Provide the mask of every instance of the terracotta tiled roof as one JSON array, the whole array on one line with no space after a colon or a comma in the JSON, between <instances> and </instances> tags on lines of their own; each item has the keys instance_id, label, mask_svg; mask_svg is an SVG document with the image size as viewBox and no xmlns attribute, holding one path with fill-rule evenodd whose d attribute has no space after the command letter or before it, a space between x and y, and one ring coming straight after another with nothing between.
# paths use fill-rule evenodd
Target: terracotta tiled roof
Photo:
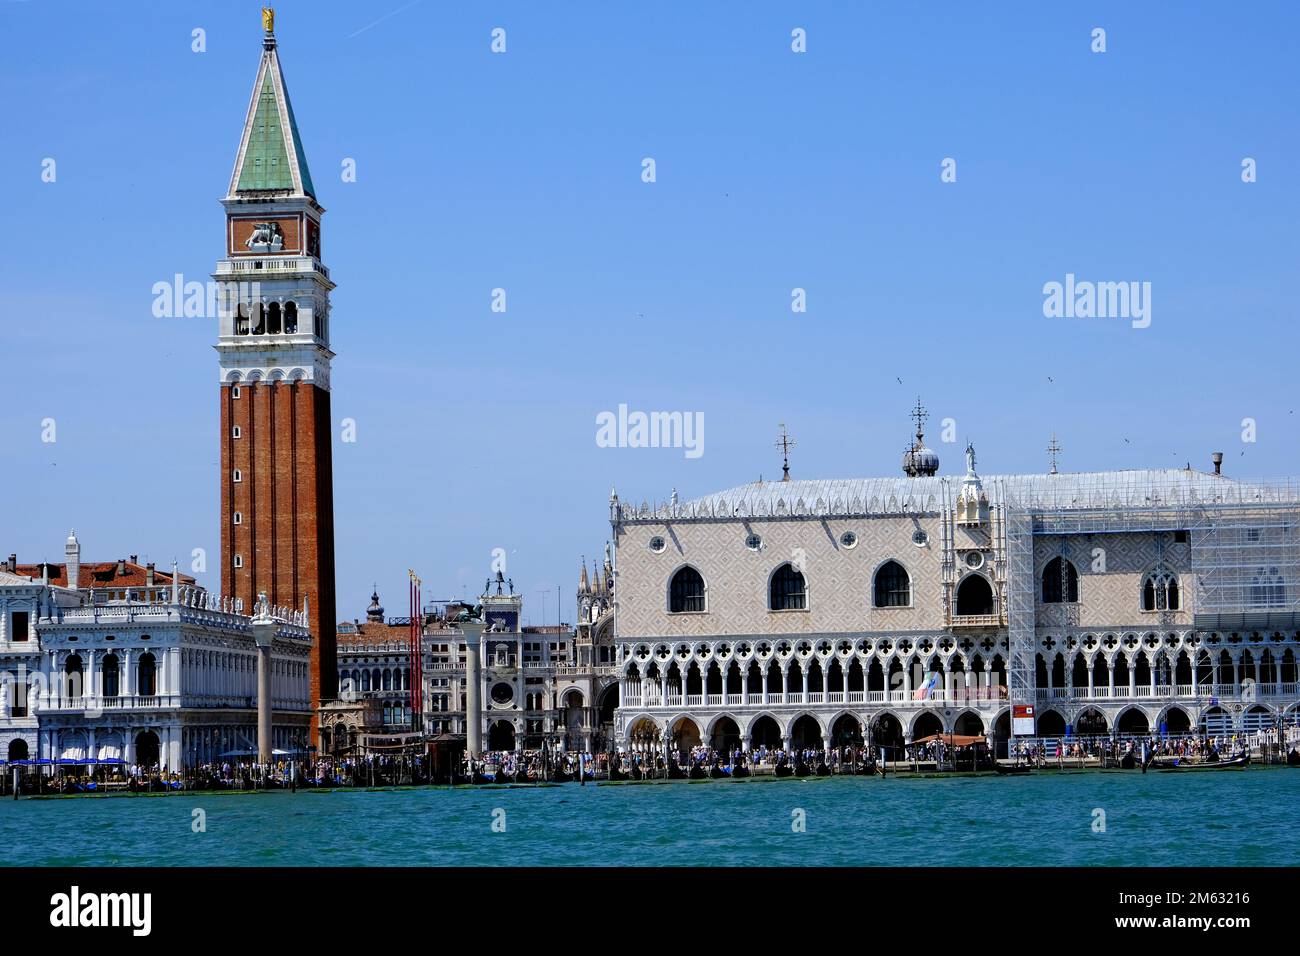
<instances>
[{"instance_id":1,"label":"terracotta tiled roof","mask_svg":"<svg viewBox=\"0 0 1300 956\"><path fill-rule=\"evenodd\" d=\"M396 643L409 644L410 638L410 626L405 624L400 625L384 623L365 622L357 624L342 624L337 633L337 648L352 647L356 648Z\"/></svg>"},{"instance_id":2,"label":"terracotta tiled roof","mask_svg":"<svg viewBox=\"0 0 1300 956\"><path fill-rule=\"evenodd\" d=\"M84 562L80 564L78 583L79 588L147 587L147 567L126 560L123 564L123 573L119 574L119 562ZM67 587L68 583L66 564L16 564L14 573L37 580L41 580L43 567L50 568L50 583L55 586ZM154 587L171 586L172 573L154 569ZM181 585L195 584L195 578L184 574L178 574Z\"/></svg>"}]
</instances>

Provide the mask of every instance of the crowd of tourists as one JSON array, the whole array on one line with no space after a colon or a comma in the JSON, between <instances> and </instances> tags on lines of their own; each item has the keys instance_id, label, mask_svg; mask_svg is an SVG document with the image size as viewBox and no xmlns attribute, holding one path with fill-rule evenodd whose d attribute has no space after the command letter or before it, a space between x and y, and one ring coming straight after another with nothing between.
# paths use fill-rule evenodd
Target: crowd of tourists
<instances>
[{"instance_id":1,"label":"crowd of tourists","mask_svg":"<svg viewBox=\"0 0 1300 956\"><path fill-rule=\"evenodd\" d=\"M1128 756L1137 760L1174 757L1194 762L1213 761L1236 755L1250 748L1253 742L1236 734L1216 736L1193 736L1163 737L1152 735L1132 735L1113 738L1107 736L1026 740L1018 740L1013 744L1010 756L1014 763L1027 763L1040 766L1073 760L1098 762L1104 765L1122 761Z\"/></svg>"},{"instance_id":2,"label":"crowd of tourists","mask_svg":"<svg viewBox=\"0 0 1300 956\"><path fill-rule=\"evenodd\" d=\"M875 747L851 746L824 748L770 748L763 744L747 752L738 747L721 750L701 745L679 753L669 753L669 764L660 753L635 753L622 755L622 767L635 775L636 769L645 772L666 772L673 768L689 771L714 771L733 772L738 769L766 768L770 769L805 766L812 768L824 767L833 772L850 772L848 768L871 765L876 759Z\"/></svg>"},{"instance_id":3,"label":"crowd of tourists","mask_svg":"<svg viewBox=\"0 0 1300 956\"><path fill-rule=\"evenodd\" d=\"M737 747L724 752L703 746L691 747L684 755L682 761L686 767L759 767L772 768L790 765L826 766L833 772L849 772L864 765L904 763L909 764L945 764L979 750L984 754L989 753L986 742L956 746L940 739L921 743L889 746L860 744L825 748L806 747L785 749L760 745L747 752Z\"/></svg>"},{"instance_id":4,"label":"crowd of tourists","mask_svg":"<svg viewBox=\"0 0 1300 956\"><path fill-rule=\"evenodd\" d=\"M577 780L580 772L588 780L607 775L609 756L603 753L531 750L516 751L488 751L476 758L464 755L461 765L461 776L476 782L533 782Z\"/></svg>"},{"instance_id":5,"label":"crowd of tourists","mask_svg":"<svg viewBox=\"0 0 1300 956\"><path fill-rule=\"evenodd\" d=\"M20 795L92 793L288 789L302 787L351 787L408 785L432 782L428 759L423 757L371 755L331 759L304 760L280 759L268 764L227 760L202 763L179 771L169 771L156 764L122 764L96 767L60 766L48 773L42 768L24 768L17 778ZM13 774L0 775L4 793L12 795L14 783Z\"/></svg>"}]
</instances>

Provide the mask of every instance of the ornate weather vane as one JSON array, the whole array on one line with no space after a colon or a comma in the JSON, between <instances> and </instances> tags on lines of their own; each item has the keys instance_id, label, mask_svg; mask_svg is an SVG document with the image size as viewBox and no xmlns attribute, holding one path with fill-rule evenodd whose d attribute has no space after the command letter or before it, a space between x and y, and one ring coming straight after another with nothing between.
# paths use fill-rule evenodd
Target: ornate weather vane
<instances>
[{"instance_id":1,"label":"ornate weather vane","mask_svg":"<svg viewBox=\"0 0 1300 956\"><path fill-rule=\"evenodd\" d=\"M1058 442L1054 432L1053 432L1051 440L1046 450L1049 454L1050 458L1050 474L1058 474L1058 456L1064 450Z\"/></svg>"},{"instance_id":2,"label":"ornate weather vane","mask_svg":"<svg viewBox=\"0 0 1300 956\"><path fill-rule=\"evenodd\" d=\"M924 424L928 418L928 412L923 406L919 395L918 394L916 405L910 415L916 422L916 430L917 448L921 445L923 437L923 428Z\"/></svg>"},{"instance_id":3,"label":"ornate weather vane","mask_svg":"<svg viewBox=\"0 0 1300 956\"><path fill-rule=\"evenodd\" d=\"M795 446L797 442L789 437L785 423L780 423L781 435L780 439L775 443L775 447L780 448L783 454L783 477L782 481L790 481L788 455L789 449Z\"/></svg>"}]
</instances>

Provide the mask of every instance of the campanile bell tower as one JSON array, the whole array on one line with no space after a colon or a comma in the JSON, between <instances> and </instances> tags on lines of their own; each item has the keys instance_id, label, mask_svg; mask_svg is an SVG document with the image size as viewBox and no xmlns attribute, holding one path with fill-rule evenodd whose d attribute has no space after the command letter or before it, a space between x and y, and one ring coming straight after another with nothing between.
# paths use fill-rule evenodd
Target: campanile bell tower
<instances>
[{"instance_id":1,"label":"campanile bell tower","mask_svg":"<svg viewBox=\"0 0 1300 956\"><path fill-rule=\"evenodd\" d=\"M228 191L222 202L226 212L225 254L213 273L223 290L217 349L220 367L221 573L223 593L242 600L245 613L251 613L258 594L265 591L270 604L307 610L312 633L311 684L314 706L337 697L335 646L335 587L330 394L329 304L333 284L321 259L321 207L318 203L278 57L273 12L264 8L262 53Z\"/></svg>"}]
</instances>

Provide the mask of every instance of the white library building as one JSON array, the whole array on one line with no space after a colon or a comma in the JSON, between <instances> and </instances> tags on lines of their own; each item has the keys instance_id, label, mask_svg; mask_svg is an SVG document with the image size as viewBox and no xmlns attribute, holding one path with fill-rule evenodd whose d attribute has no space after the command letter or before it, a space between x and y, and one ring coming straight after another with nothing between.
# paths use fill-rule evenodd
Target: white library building
<instances>
[{"instance_id":1,"label":"white library building","mask_svg":"<svg viewBox=\"0 0 1300 956\"><path fill-rule=\"evenodd\" d=\"M20 565L13 554L0 568L0 753L7 761L81 772L98 767L176 772L199 764L220 762L223 754L252 752L257 746L257 652L250 617L196 585L193 579L127 558L105 563L82 563L76 534L67 538L64 562ZM287 752L306 749L312 712L308 666L312 642L306 611L277 608L271 657L274 748Z\"/></svg>"}]
</instances>

